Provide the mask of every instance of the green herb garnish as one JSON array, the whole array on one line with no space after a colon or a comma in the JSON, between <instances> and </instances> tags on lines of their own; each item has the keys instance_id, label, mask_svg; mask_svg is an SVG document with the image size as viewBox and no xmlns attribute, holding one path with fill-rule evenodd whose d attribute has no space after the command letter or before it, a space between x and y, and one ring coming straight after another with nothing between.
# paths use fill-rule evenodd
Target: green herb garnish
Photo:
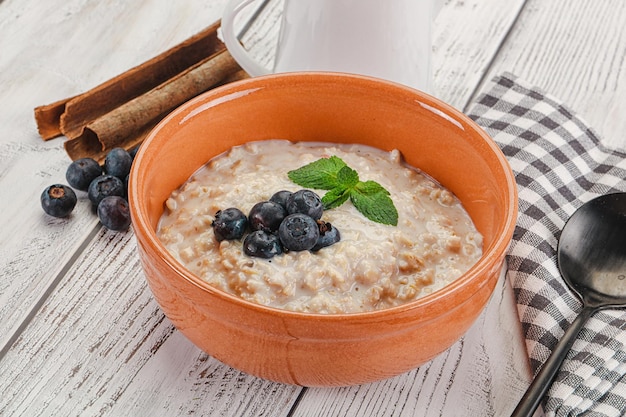
<instances>
[{"instance_id":1,"label":"green herb garnish","mask_svg":"<svg viewBox=\"0 0 626 417\"><path fill-rule=\"evenodd\" d=\"M375 181L360 181L358 173L337 156L332 156L328 158L323 158L306 165L298 169L288 172L288 177L295 183L304 187L316 189L327 190L327 192L322 198L325 209L331 209L339 206L349 199L355 207L360 212L367 218L375 222L390 225L397 225L398 219L398 212L391 199L388 191Z\"/></svg>"}]
</instances>

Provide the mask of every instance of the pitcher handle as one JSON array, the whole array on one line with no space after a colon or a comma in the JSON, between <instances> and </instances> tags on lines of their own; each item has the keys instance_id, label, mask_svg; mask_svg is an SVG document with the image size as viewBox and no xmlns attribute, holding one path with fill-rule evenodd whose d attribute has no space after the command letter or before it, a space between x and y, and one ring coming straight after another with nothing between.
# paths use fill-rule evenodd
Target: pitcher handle
<instances>
[{"instance_id":1,"label":"pitcher handle","mask_svg":"<svg viewBox=\"0 0 626 417\"><path fill-rule=\"evenodd\" d=\"M255 61L241 44L235 33L234 24L235 17L247 6L256 0L229 0L225 7L221 22L222 32L226 46L233 57L246 72L252 77L269 74L269 70Z\"/></svg>"}]
</instances>

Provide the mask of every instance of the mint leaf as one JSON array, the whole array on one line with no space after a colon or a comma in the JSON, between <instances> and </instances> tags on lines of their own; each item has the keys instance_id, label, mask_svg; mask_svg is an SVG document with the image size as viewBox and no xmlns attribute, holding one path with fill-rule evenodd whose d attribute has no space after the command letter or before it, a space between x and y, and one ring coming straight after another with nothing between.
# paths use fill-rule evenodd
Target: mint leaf
<instances>
[{"instance_id":1,"label":"mint leaf","mask_svg":"<svg viewBox=\"0 0 626 417\"><path fill-rule=\"evenodd\" d=\"M360 194L367 195L382 193L389 195L388 191L378 183L372 180L364 182L359 182L355 187Z\"/></svg>"},{"instance_id":2,"label":"mint leaf","mask_svg":"<svg viewBox=\"0 0 626 417\"><path fill-rule=\"evenodd\" d=\"M346 202L350 196L350 188L345 188L340 186L329 191L321 198L321 200L325 210L331 209L339 206Z\"/></svg>"},{"instance_id":3,"label":"mint leaf","mask_svg":"<svg viewBox=\"0 0 626 417\"><path fill-rule=\"evenodd\" d=\"M379 184L373 181L368 181L364 183L361 182L351 190L350 199L356 208L367 218L378 223L396 226L398 221L398 212L389 196L389 192Z\"/></svg>"},{"instance_id":4,"label":"mint leaf","mask_svg":"<svg viewBox=\"0 0 626 417\"><path fill-rule=\"evenodd\" d=\"M346 188L351 188L355 186L359 183L359 176L357 172L348 166L343 166L345 167L341 168L337 174L337 180L340 186Z\"/></svg>"},{"instance_id":5,"label":"mint leaf","mask_svg":"<svg viewBox=\"0 0 626 417\"><path fill-rule=\"evenodd\" d=\"M337 156L333 156L329 158L322 158L297 169L288 172L288 177L295 183L301 186L309 188L327 190L326 194L321 199L325 209L331 209L341 205L350 199L354 206L367 218L375 222L397 226L398 218L398 212L390 197L390 193L376 181L360 181L358 173Z\"/></svg>"},{"instance_id":6,"label":"mint leaf","mask_svg":"<svg viewBox=\"0 0 626 417\"><path fill-rule=\"evenodd\" d=\"M342 168L346 167L345 162L335 155L328 158L322 158L297 169L288 172L288 176L290 180L299 185L304 187L316 189L331 190L341 185L338 179L338 175Z\"/></svg>"}]
</instances>

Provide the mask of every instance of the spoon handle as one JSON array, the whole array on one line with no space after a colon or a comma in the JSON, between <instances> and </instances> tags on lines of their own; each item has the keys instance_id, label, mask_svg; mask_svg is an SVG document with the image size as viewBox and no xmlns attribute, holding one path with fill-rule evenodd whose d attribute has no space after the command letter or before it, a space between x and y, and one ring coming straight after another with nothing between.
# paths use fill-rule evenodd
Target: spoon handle
<instances>
[{"instance_id":1,"label":"spoon handle","mask_svg":"<svg viewBox=\"0 0 626 417\"><path fill-rule=\"evenodd\" d=\"M511 417L532 417L543 397L548 390L562 363L569 351L583 326L596 309L592 307L585 306L557 344L552 353L542 367L511 415Z\"/></svg>"}]
</instances>

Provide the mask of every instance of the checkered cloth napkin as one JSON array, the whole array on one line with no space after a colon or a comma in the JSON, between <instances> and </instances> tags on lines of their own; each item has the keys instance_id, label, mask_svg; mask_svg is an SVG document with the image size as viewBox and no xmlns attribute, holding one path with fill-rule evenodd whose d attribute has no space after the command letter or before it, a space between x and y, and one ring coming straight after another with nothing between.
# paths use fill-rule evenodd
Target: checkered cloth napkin
<instances>
[{"instance_id":1,"label":"checkered cloth napkin","mask_svg":"<svg viewBox=\"0 0 626 417\"><path fill-rule=\"evenodd\" d=\"M603 147L597 135L579 118L556 99L533 87L526 85L510 73L494 79L470 110L469 115L493 137L505 154L516 176L519 192L519 218L507 259L509 278L513 286L532 369L536 373L582 307L581 302L567 288L558 271L556 260L556 250L560 231L570 215L586 201L603 194L626 190L626 154L623 150L611 150ZM626 416L626 310L605 310L594 315L581 332L542 405L546 416Z\"/></svg>"}]
</instances>

